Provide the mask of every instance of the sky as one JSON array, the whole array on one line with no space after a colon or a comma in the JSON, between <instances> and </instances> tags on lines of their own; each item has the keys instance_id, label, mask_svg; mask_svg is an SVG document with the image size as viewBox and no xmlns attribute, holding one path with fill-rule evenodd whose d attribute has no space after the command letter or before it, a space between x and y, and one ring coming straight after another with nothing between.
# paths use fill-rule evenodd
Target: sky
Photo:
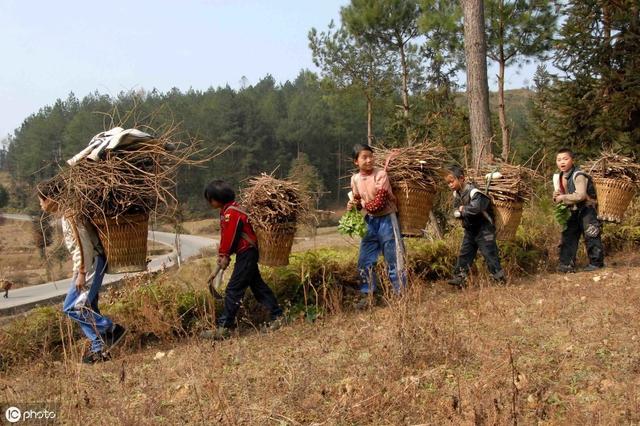
<instances>
[{"instance_id":1,"label":"sky","mask_svg":"<svg viewBox=\"0 0 640 426\"><path fill-rule=\"evenodd\" d=\"M12 132L31 114L72 92L79 98L97 90L101 93L115 95L122 91L144 89L166 91L172 88L205 90L210 87L229 85L238 89L243 76L253 85L269 73L280 83L296 78L302 68L318 71L312 62L307 36L311 28L326 29L331 20L338 22L340 7L348 4L350 0L111 0L107 2L68 0L46 1L24 0L0 0L0 54L2 58L0 69L0 140ZM536 67L530 64L518 72L510 71L506 83L509 89L528 85ZM495 71L489 68L490 85L495 88Z\"/></svg>"}]
</instances>

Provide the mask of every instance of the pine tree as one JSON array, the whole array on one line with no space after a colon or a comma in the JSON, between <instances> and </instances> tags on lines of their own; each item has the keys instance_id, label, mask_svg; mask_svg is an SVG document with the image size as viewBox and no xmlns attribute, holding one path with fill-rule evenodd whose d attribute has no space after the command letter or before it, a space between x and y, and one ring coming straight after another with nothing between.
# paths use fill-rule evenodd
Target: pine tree
<instances>
[{"instance_id":1,"label":"pine tree","mask_svg":"<svg viewBox=\"0 0 640 426\"><path fill-rule=\"evenodd\" d=\"M640 6L636 0L572 0L564 3L563 11L566 17L561 29L554 57L554 64L564 74L553 79L550 91L549 105L555 122L553 130L557 143L567 144L588 153L594 153L605 147L630 153L638 152L640 145Z\"/></svg>"}]
</instances>

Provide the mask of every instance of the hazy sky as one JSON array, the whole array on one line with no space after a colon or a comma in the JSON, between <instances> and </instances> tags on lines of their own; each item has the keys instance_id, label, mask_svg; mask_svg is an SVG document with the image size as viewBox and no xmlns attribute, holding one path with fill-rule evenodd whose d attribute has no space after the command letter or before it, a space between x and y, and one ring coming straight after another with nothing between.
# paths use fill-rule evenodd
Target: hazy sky
<instances>
[{"instance_id":1,"label":"hazy sky","mask_svg":"<svg viewBox=\"0 0 640 426\"><path fill-rule=\"evenodd\" d=\"M59 98L65 98L72 91L80 98L94 91L114 95L121 91L141 88L165 91L173 87L203 89L226 85L237 88L243 75L253 84L269 73L279 82L293 79L304 68L314 69L306 35L312 26L324 30L332 19L338 21L340 6L347 4L349 0L128 0L113 0L105 2L72 0L45 1L25 0L0 0L0 52L2 56L0 71L0 140L17 128L27 116ZM506 83L510 87L522 87L530 80L534 67L529 65L517 75L513 72Z\"/></svg>"}]
</instances>

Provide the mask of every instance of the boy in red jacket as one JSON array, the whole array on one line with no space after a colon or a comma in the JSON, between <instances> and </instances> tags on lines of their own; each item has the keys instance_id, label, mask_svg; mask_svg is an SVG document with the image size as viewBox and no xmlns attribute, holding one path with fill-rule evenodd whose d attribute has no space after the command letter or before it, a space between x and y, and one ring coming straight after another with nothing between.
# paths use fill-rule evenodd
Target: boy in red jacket
<instances>
[{"instance_id":1,"label":"boy in red jacket","mask_svg":"<svg viewBox=\"0 0 640 426\"><path fill-rule=\"evenodd\" d=\"M223 269L227 268L232 254L236 253L236 262L225 292L223 312L217 321L217 329L213 331L206 331L200 335L205 338L221 340L230 336L230 328L235 327L235 319L247 287L251 288L256 299L270 311L272 328L276 328L283 313L273 293L263 280L258 267L259 254L255 232L250 224L246 213L238 205L235 201L235 192L228 184L220 180L216 180L209 183L205 189L204 196L212 208L220 210L220 229L221 235L217 263Z\"/></svg>"}]
</instances>

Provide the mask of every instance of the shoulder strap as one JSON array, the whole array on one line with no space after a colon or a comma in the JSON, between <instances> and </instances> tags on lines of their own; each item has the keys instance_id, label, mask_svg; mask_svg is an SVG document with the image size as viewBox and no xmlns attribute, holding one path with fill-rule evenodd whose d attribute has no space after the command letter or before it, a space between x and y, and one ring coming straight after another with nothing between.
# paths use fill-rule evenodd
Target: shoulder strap
<instances>
[{"instance_id":1,"label":"shoulder strap","mask_svg":"<svg viewBox=\"0 0 640 426\"><path fill-rule=\"evenodd\" d=\"M581 170L577 170L573 173L572 177L575 185L575 178L578 176L582 176L586 177L589 181L591 178L591 176L587 173Z\"/></svg>"},{"instance_id":2,"label":"shoulder strap","mask_svg":"<svg viewBox=\"0 0 640 426\"><path fill-rule=\"evenodd\" d=\"M243 232L242 231L241 236L245 241L247 241L254 249L257 245L256 241L253 240L247 233ZM230 206L226 209L229 210L234 210L240 213L246 215L248 219L249 218L249 214L243 209L237 206Z\"/></svg>"},{"instance_id":3,"label":"shoulder strap","mask_svg":"<svg viewBox=\"0 0 640 426\"><path fill-rule=\"evenodd\" d=\"M490 197L483 191L474 187L470 191L470 199L472 199L475 195L479 193L487 197L491 200L491 197Z\"/></svg>"},{"instance_id":4,"label":"shoulder strap","mask_svg":"<svg viewBox=\"0 0 640 426\"><path fill-rule=\"evenodd\" d=\"M249 217L248 211L247 213L244 209L243 209L238 206L232 206L234 205L227 207L227 210L234 210Z\"/></svg>"},{"instance_id":5,"label":"shoulder strap","mask_svg":"<svg viewBox=\"0 0 640 426\"><path fill-rule=\"evenodd\" d=\"M483 192L475 187L471 189L469 197L470 201L474 196L479 193L483 195L489 199L489 205L490 207L493 203L493 202L492 198L483 193ZM485 210L484 211L483 209L482 214L492 225L494 223L493 219L489 213Z\"/></svg>"}]
</instances>

